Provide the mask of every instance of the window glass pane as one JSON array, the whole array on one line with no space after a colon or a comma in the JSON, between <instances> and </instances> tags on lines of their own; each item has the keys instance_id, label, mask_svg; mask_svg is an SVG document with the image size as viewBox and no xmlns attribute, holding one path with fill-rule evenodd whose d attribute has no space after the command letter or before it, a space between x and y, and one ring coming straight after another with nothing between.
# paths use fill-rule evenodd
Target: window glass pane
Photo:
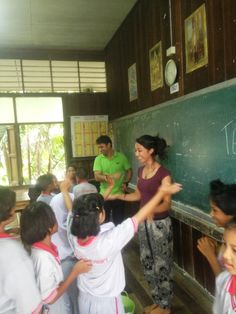
<instances>
[{"instance_id":1,"label":"window glass pane","mask_svg":"<svg viewBox=\"0 0 236 314\"><path fill-rule=\"evenodd\" d=\"M17 163L16 150L15 133L14 126L12 125L0 125L0 185L18 185L18 172Z\"/></svg>"},{"instance_id":2,"label":"window glass pane","mask_svg":"<svg viewBox=\"0 0 236 314\"><path fill-rule=\"evenodd\" d=\"M64 137L63 130L63 123L58 123L56 124L42 124L24 125L20 125L20 134L21 148L22 162L23 184L29 184L34 183L39 176L43 174L49 173L53 173L60 180L64 177L65 167Z\"/></svg>"},{"instance_id":3,"label":"window glass pane","mask_svg":"<svg viewBox=\"0 0 236 314\"><path fill-rule=\"evenodd\" d=\"M63 122L63 116L62 101L60 97L17 97L16 100L17 119L19 123L44 122Z\"/></svg>"},{"instance_id":4,"label":"window glass pane","mask_svg":"<svg viewBox=\"0 0 236 314\"><path fill-rule=\"evenodd\" d=\"M14 113L13 104L13 100L14 99L10 98L1 97L0 100L0 112L3 113L4 111L4 114L0 114L0 123L14 123Z\"/></svg>"}]
</instances>

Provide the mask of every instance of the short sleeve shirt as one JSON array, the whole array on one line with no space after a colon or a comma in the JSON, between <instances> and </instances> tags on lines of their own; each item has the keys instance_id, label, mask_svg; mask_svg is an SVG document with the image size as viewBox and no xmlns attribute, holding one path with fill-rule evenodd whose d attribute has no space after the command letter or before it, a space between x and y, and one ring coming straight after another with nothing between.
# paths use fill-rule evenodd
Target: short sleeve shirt
<instances>
[{"instance_id":1,"label":"short sleeve shirt","mask_svg":"<svg viewBox=\"0 0 236 314\"><path fill-rule=\"evenodd\" d=\"M223 271L217 276L216 281L216 285L215 298L213 306L213 313L216 314L235 314L236 312L236 305L235 307L236 302L236 298L235 296L231 296L226 290L227 285L230 279L231 275L228 271Z\"/></svg>"},{"instance_id":2,"label":"short sleeve shirt","mask_svg":"<svg viewBox=\"0 0 236 314\"><path fill-rule=\"evenodd\" d=\"M125 155L119 152L114 152L114 154L112 158L108 158L102 154L98 155L95 159L93 169L93 171L99 171L103 173L101 174L108 175L114 174L116 173L120 173L121 175L119 179L115 181L115 185L113 189L111 194L121 194L123 193L122 188L122 183L123 183L126 171L131 168L131 166L128 160ZM108 186L107 182L101 182L100 187L100 192L102 195Z\"/></svg>"},{"instance_id":3,"label":"short sleeve shirt","mask_svg":"<svg viewBox=\"0 0 236 314\"><path fill-rule=\"evenodd\" d=\"M48 252L44 250L32 247L31 257L33 261L37 285L41 294L43 302L46 304L50 302L55 297L57 293L57 289L59 285L63 280L63 275L62 271L61 266L54 256Z\"/></svg>"},{"instance_id":4,"label":"short sleeve shirt","mask_svg":"<svg viewBox=\"0 0 236 314\"><path fill-rule=\"evenodd\" d=\"M115 227L113 223L106 223L102 225L100 232L97 236L92 238L86 243L80 243L77 238L71 234L72 214L69 214L68 219L68 236L75 255L79 259L87 259L91 261L93 265L92 269L88 273L80 274L77 281L78 287L81 291L85 292L98 297L115 297L121 293L125 286L125 282L124 267L121 253L121 249L126 245L133 236L137 229L137 225L134 219L129 218L121 223L121 224Z\"/></svg>"},{"instance_id":5,"label":"short sleeve shirt","mask_svg":"<svg viewBox=\"0 0 236 314\"><path fill-rule=\"evenodd\" d=\"M0 238L0 309L0 313L28 314L33 313L39 313L42 306L41 301L41 297L36 284L32 262L27 253L19 241L11 238Z\"/></svg>"}]
</instances>

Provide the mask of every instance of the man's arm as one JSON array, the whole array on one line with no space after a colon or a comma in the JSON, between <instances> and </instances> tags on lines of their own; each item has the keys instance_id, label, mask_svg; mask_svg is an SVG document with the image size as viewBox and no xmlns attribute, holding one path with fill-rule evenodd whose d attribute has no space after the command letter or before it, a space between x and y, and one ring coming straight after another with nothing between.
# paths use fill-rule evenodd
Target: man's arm
<instances>
[{"instance_id":1,"label":"man's arm","mask_svg":"<svg viewBox=\"0 0 236 314\"><path fill-rule=\"evenodd\" d=\"M104 174L100 171L94 171L94 176L96 181L101 182L107 182L108 180L108 176Z\"/></svg>"}]
</instances>

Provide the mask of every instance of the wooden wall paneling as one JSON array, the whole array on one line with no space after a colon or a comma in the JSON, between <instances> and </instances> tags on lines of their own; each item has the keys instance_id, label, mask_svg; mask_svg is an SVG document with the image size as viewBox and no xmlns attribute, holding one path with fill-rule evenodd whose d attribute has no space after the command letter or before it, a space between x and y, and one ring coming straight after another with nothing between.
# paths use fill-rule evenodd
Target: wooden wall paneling
<instances>
[{"instance_id":1,"label":"wooden wall paneling","mask_svg":"<svg viewBox=\"0 0 236 314\"><path fill-rule=\"evenodd\" d=\"M207 260L205 258L203 263L204 277L204 285L207 290L213 295L214 295L215 291L215 277L213 272Z\"/></svg>"},{"instance_id":2,"label":"wooden wall paneling","mask_svg":"<svg viewBox=\"0 0 236 314\"><path fill-rule=\"evenodd\" d=\"M122 111L121 110L120 105L121 107L121 97L120 93L121 87L120 85L122 80L121 73L121 68L119 37L121 37L117 35L117 36L113 38L109 46L106 50L107 51L106 56L106 63L107 83L107 87L109 98L109 106L108 110L109 114L109 118L114 119L116 116L116 112Z\"/></svg>"},{"instance_id":3,"label":"wooden wall paneling","mask_svg":"<svg viewBox=\"0 0 236 314\"><path fill-rule=\"evenodd\" d=\"M134 22L134 41L135 57L137 69L137 77L138 95L136 111L141 110L144 103L144 93L143 84L145 80L146 75L145 77L146 72L144 67L143 65L145 57L146 59L145 47L143 39L144 26L145 20L143 20L143 16L142 4L141 2L134 12L135 17Z\"/></svg>"},{"instance_id":4,"label":"wooden wall paneling","mask_svg":"<svg viewBox=\"0 0 236 314\"><path fill-rule=\"evenodd\" d=\"M126 73L124 73L127 79L127 91L125 99L123 105L125 109L126 114L128 114L139 110L140 84L139 61L137 58L137 49L138 41L136 33L137 31L137 22L136 24L137 16L137 7L135 7L132 11L130 15L130 20L125 22L125 28L126 26L123 36L124 34L126 45L126 56L124 56L125 66ZM129 98L128 74L128 68L134 64L135 62L136 64L136 68L137 86L138 98L134 100L130 101Z\"/></svg>"},{"instance_id":5,"label":"wooden wall paneling","mask_svg":"<svg viewBox=\"0 0 236 314\"><path fill-rule=\"evenodd\" d=\"M234 0L222 0L223 6L225 31L224 33L224 44L223 41L221 42L222 46L224 45L225 51L226 73L226 79L228 79L232 78L236 76L236 1ZM222 61L223 63L223 58Z\"/></svg>"},{"instance_id":6,"label":"wooden wall paneling","mask_svg":"<svg viewBox=\"0 0 236 314\"><path fill-rule=\"evenodd\" d=\"M179 220L172 218L173 234L173 238L174 256L174 260L177 265L182 268L183 266L183 259L182 242L181 227L181 223Z\"/></svg>"},{"instance_id":7,"label":"wooden wall paneling","mask_svg":"<svg viewBox=\"0 0 236 314\"><path fill-rule=\"evenodd\" d=\"M206 264L206 259L197 248L197 242L203 235L201 232L195 229L192 229L192 235L193 243L192 241L193 249L193 259L194 271L195 279L203 286L205 286L205 278L204 273L205 275L204 267Z\"/></svg>"},{"instance_id":8,"label":"wooden wall paneling","mask_svg":"<svg viewBox=\"0 0 236 314\"><path fill-rule=\"evenodd\" d=\"M147 0L141 2L142 18L142 36L141 40L143 44L142 45L142 52L141 61L140 59L142 70L141 75L142 89L143 93L142 98L142 104L140 104L140 109L146 108L151 106L153 105L153 101L152 97L150 79L150 72L149 51L151 47L152 49L153 43L153 38L152 40L153 34L153 1Z\"/></svg>"},{"instance_id":9,"label":"wooden wall paneling","mask_svg":"<svg viewBox=\"0 0 236 314\"><path fill-rule=\"evenodd\" d=\"M66 159L67 165L72 159L72 146L71 139L70 120L70 116L83 115L104 115L108 114L108 98L107 93L98 93L90 94L82 93L80 94L63 94L62 97L63 104L64 124L64 133L65 143Z\"/></svg>"},{"instance_id":10,"label":"wooden wall paneling","mask_svg":"<svg viewBox=\"0 0 236 314\"><path fill-rule=\"evenodd\" d=\"M206 15L207 13L207 17L208 25L207 23L208 37L208 43L209 65L209 69L210 85L218 83L225 79L225 63L224 61L225 57L224 36L223 11L222 0L208 0L207 10Z\"/></svg>"},{"instance_id":11,"label":"wooden wall paneling","mask_svg":"<svg viewBox=\"0 0 236 314\"><path fill-rule=\"evenodd\" d=\"M186 223L181 223L181 232L182 238L181 245L182 243L183 261L183 269L187 272L193 277L194 277L193 257L192 235L192 230L191 226L184 224Z\"/></svg>"},{"instance_id":12,"label":"wooden wall paneling","mask_svg":"<svg viewBox=\"0 0 236 314\"><path fill-rule=\"evenodd\" d=\"M162 62L163 68L164 70L164 65L165 45L165 39L162 35L163 30L162 32L163 27L162 23L163 23L162 15L164 15L162 6L164 6L164 2L160 0L158 1L152 1L152 13L153 11L152 20L152 35L150 44L150 48L151 48L160 41L162 42ZM155 105L156 105L164 101L164 83L163 81L163 86L151 92L152 102L153 103L149 105L149 107ZM167 0L166 3L168 4Z\"/></svg>"},{"instance_id":13,"label":"wooden wall paneling","mask_svg":"<svg viewBox=\"0 0 236 314\"><path fill-rule=\"evenodd\" d=\"M172 28L173 40L173 44L176 48L176 55L172 57L174 58L177 64L177 68L178 72L177 81L179 84L179 92L177 93L172 94L172 98L174 98L178 96L183 96L184 94L184 62L183 43L184 39L183 35L182 22L182 6L181 1L175 1L171 0L172 14ZM169 89L168 92L169 94Z\"/></svg>"}]
</instances>

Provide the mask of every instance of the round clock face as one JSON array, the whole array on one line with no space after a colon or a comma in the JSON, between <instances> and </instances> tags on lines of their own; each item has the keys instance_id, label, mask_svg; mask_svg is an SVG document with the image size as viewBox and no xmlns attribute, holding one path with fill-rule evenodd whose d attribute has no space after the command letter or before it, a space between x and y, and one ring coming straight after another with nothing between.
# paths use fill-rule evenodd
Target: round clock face
<instances>
[{"instance_id":1,"label":"round clock face","mask_svg":"<svg viewBox=\"0 0 236 314\"><path fill-rule=\"evenodd\" d=\"M170 59L167 63L165 67L165 81L168 86L169 86L173 85L176 79L177 75L177 67L175 61L172 59Z\"/></svg>"}]
</instances>

